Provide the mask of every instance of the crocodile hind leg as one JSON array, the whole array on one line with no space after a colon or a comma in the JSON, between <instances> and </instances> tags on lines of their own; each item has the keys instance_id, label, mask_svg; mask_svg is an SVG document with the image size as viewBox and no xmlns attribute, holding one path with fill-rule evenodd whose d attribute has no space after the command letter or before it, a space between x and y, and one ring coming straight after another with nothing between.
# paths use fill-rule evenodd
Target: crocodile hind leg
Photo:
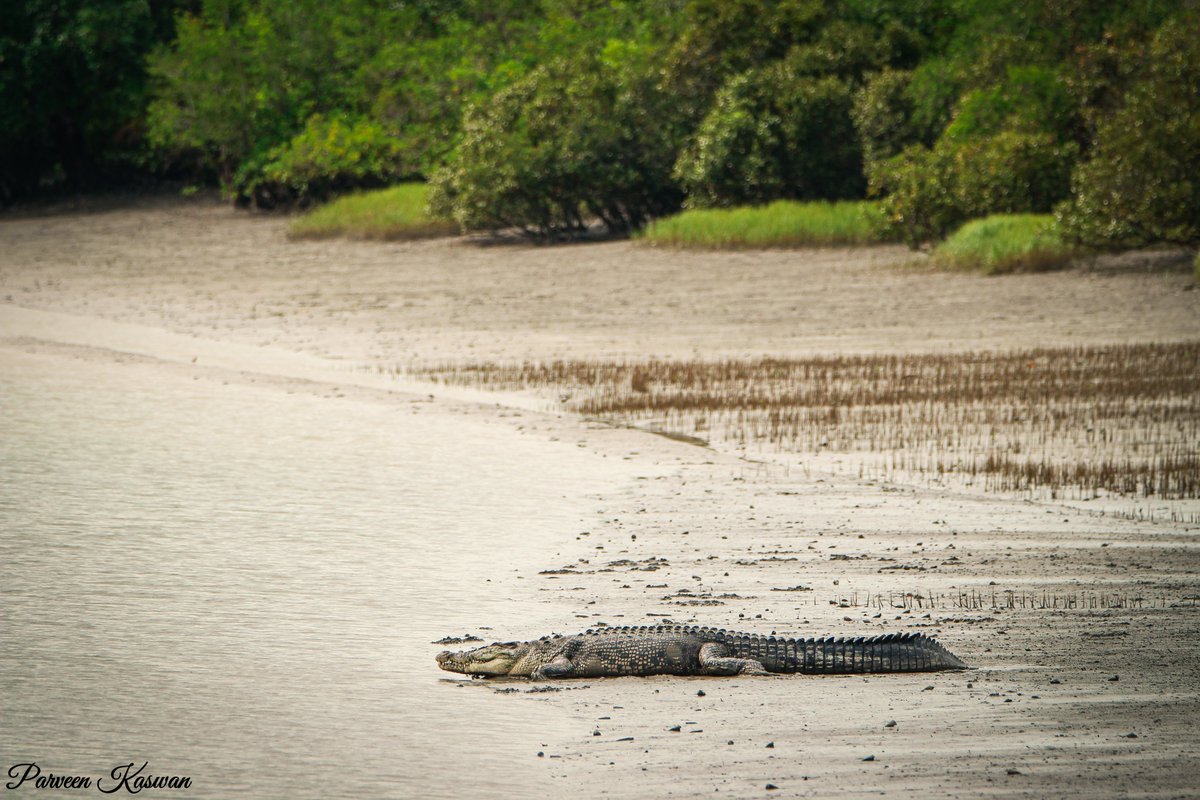
<instances>
[{"instance_id":1,"label":"crocodile hind leg","mask_svg":"<svg viewBox=\"0 0 1200 800\"><path fill-rule=\"evenodd\" d=\"M726 656L724 646L718 643L706 643L700 648L698 656L702 670L702 674L727 676L732 675L766 675L771 674L764 667L760 661Z\"/></svg>"}]
</instances>

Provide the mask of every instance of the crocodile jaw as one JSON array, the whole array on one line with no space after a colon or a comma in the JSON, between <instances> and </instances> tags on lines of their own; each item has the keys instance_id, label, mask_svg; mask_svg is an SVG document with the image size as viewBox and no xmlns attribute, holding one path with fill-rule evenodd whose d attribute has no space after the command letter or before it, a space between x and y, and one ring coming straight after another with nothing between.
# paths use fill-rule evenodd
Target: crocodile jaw
<instances>
[{"instance_id":1,"label":"crocodile jaw","mask_svg":"<svg viewBox=\"0 0 1200 800\"><path fill-rule=\"evenodd\" d=\"M444 651L435 656L440 669L457 673L487 677L498 677L510 675L513 668L524 654L528 646L524 643L497 643L465 651Z\"/></svg>"}]
</instances>

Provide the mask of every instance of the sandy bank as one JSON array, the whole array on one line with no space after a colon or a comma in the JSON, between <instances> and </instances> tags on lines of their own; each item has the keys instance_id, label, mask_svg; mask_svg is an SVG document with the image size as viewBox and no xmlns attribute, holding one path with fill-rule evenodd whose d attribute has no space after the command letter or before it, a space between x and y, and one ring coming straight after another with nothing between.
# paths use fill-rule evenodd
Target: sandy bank
<instances>
[{"instance_id":1,"label":"sandy bank","mask_svg":"<svg viewBox=\"0 0 1200 800\"><path fill-rule=\"evenodd\" d=\"M472 684L461 691L494 692L494 714L518 714L530 703L549 704L576 730L537 743L513 772L549 775L574 795L615 797L772 796L858 797L879 792L947 796L1182 797L1198 792L1191 727L1200 709L1200 545L1189 526L1117 520L1058 506L832 477L802 463L757 464L727 454L525 406L519 418L503 398L456 395L431 404L445 413L469 413L632 464L635 480L598 503L588 529L564 532L562 546L523 574L548 601L540 619L480 619L478 635L514 638L607 624L644 624L667 619L782 633L863 635L896 630L931 632L978 669L967 673L912 677L591 681L533 694L525 684ZM1200 294L1187 274L1107 271L985 278L897 270L907 252L897 248L696 255L610 243L547 248L518 245L483 247L459 239L411 244L288 243L283 220L239 215L219 207L167 203L159 208L0 221L0 333L15 347L93 346L106 353L133 352L216 379L249 379L237 348L274 359L276 377L354 392L422 391L425 387L393 384L378 369L444 359L673 356L951 350L1200 339Z\"/></svg>"},{"instance_id":2,"label":"sandy bank","mask_svg":"<svg viewBox=\"0 0 1200 800\"><path fill-rule=\"evenodd\" d=\"M167 204L95 214L0 220L0 300L26 307L75 312L253 344L268 343L387 365L439 360L576 356L672 356L960 350L1046 345L1193 339L1200 337L1200 295L1190 274L1117 271L1054 273L996 278L895 269L911 256L904 247L728 253L689 253L640 247L624 241L548 248L521 244L483 246L459 239L387 244L344 241L288 243L285 218L240 214L222 206Z\"/></svg>"}]
</instances>

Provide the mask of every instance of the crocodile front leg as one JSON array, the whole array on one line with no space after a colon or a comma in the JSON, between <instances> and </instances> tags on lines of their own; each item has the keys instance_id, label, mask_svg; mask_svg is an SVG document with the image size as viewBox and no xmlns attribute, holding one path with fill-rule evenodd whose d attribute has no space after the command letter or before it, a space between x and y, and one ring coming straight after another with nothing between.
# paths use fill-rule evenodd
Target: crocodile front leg
<instances>
[{"instance_id":1,"label":"crocodile front leg","mask_svg":"<svg viewBox=\"0 0 1200 800\"><path fill-rule=\"evenodd\" d=\"M530 675L531 680L541 680L573 677L575 670L575 664L565 655L559 655L551 661L534 670Z\"/></svg>"},{"instance_id":2,"label":"crocodile front leg","mask_svg":"<svg viewBox=\"0 0 1200 800\"><path fill-rule=\"evenodd\" d=\"M770 675L761 662L753 659L747 659L725 656L726 650L724 646L718 643L706 643L699 650L699 661L703 674L723 676L738 675Z\"/></svg>"},{"instance_id":3,"label":"crocodile front leg","mask_svg":"<svg viewBox=\"0 0 1200 800\"><path fill-rule=\"evenodd\" d=\"M539 680L579 677L591 677L584 666L586 659L580 659L583 648L582 640L574 637L548 656L548 661L530 672L530 679Z\"/></svg>"}]
</instances>

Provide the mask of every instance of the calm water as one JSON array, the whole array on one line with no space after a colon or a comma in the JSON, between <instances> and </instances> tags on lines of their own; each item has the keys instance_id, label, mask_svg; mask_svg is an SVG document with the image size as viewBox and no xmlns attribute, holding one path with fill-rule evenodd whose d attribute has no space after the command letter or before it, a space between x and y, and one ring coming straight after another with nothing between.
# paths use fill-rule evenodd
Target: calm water
<instances>
[{"instance_id":1,"label":"calm water","mask_svg":"<svg viewBox=\"0 0 1200 800\"><path fill-rule=\"evenodd\" d=\"M547 785L548 760L535 758L540 743L573 726L543 704L444 682L433 661L433 639L491 624L499 630L560 612L528 579L594 512L596 495L621 480L614 468L583 451L399 399L359 400L192 378L154 364L90 361L0 348L0 749L3 766L35 760L45 772L101 777L119 763L150 761L147 772L190 776L193 797L510 796Z\"/></svg>"}]
</instances>

